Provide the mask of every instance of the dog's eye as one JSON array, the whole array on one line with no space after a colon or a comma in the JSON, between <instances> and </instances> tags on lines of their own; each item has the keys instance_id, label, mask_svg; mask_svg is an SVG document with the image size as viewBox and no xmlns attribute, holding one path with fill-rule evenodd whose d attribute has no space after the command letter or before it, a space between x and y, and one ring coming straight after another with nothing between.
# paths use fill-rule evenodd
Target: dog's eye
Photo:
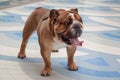
<instances>
[{"instance_id":1,"label":"dog's eye","mask_svg":"<svg viewBox=\"0 0 120 80\"><path fill-rule=\"evenodd\" d=\"M72 22L71 21L67 21L63 24L66 26L69 26Z\"/></svg>"}]
</instances>

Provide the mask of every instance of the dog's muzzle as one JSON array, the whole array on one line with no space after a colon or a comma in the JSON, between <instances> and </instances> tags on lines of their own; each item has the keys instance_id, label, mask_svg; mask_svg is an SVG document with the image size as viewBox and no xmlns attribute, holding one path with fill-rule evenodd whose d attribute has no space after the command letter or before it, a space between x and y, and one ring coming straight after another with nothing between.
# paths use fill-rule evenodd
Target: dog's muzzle
<instances>
[{"instance_id":1,"label":"dog's muzzle","mask_svg":"<svg viewBox=\"0 0 120 80\"><path fill-rule=\"evenodd\" d=\"M78 37L80 37L82 33L82 25L78 23L74 23L73 25L72 23L72 26L70 30L68 31L66 35L61 34L61 36L60 34L61 38L66 44L71 45L81 46L82 41L79 41Z\"/></svg>"}]
</instances>

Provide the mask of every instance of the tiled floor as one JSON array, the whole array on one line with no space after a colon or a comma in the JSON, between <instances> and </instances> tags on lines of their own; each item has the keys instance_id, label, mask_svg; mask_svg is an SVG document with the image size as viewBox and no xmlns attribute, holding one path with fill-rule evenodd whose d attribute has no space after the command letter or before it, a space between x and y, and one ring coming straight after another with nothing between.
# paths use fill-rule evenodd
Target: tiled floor
<instances>
[{"instance_id":1,"label":"tiled floor","mask_svg":"<svg viewBox=\"0 0 120 80\"><path fill-rule=\"evenodd\" d=\"M41 0L0 0L0 9L2 9L16 6L21 5L27 4L39 1L43 1Z\"/></svg>"},{"instance_id":2,"label":"tiled floor","mask_svg":"<svg viewBox=\"0 0 120 80\"><path fill-rule=\"evenodd\" d=\"M20 6L17 6L5 9L0 10L0 80L120 80L120 0L43 0L45 1L36 2ZM84 24L84 32L82 38L84 41L83 47L78 47L76 53L75 60L79 67L79 70L75 72L67 70L67 66L66 53L65 48L61 49L60 49L59 53L53 53L52 56L52 61L53 71L50 77L41 77L40 74L40 70L42 69L43 65L44 64L39 52L39 46L37 41L37 37L36 33L31 37L27 47L27 58L23 60L18 59L17 56L19 49L22 37L22 30L27 17L35 8L39 6L49 8L49 9L56 8L67 8L65 9L74 8L78 8L79 10L79 14L82 16ZM12 4L7 4L10 5Z\"/></svg>"}]
</instances>

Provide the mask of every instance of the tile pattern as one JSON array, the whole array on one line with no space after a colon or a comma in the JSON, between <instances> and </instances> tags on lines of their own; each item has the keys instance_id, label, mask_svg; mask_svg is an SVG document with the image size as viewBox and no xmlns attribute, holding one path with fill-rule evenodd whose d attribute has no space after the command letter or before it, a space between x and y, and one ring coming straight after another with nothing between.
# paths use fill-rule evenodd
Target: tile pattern
<instances>
[{"instance_id":1,"label":"tile pattern","mask_svg":"<svg viewBox=\"0 0 120 80\"><path fill-rule=\"evenodd\" d=\"M120 80L120 21L120 1L118 0L90 0L92 1L86 0L55 0L44 0L46 1L42 1L21 6L0 10L0 80L31 80L62 80L60 79L69 80ZM82 16L84 24L84 32L81 39L85 41L83 45L83 47L77 47L77 51L75 57L75 61L78 65L79 66L79 70L75 72L68 71L66 66L67 62L66 57L66 53L65 48L61 49L58 53L52 53L52 61L53 71L51 77L47 77L45 78L40 76L40 70L42 69L43 65L44 64L39 52L39 46L37 41L37 37L36 33L33 34L30 39L27 48L26 52L27 54L27 58L23 60L18 59L17 56L22 38L22 30L25 22L28 16L35 8L39 6L49 8L49 9L56 8L54 9L63 8L67 9L74 8L78 8L79 10L79 14Z\"/></svg>"},{"instance_id":2,"label":"tile pattern","mask_svg":"<svg viewBox=\"0 0 120 80\"><path fill-rule=\"evenodd\" d=\"M42 0L0 0L0 9L2 9L16 6L21 5L22 5L35 2L40 1Z\"/></svg>"}]
</instances>

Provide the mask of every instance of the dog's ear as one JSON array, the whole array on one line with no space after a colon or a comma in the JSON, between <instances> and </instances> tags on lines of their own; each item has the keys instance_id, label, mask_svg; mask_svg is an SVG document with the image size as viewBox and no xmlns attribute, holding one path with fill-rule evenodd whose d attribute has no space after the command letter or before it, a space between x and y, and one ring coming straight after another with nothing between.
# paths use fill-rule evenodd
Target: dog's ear
<instances>
[{"instance_id":1,"label":"dog's ear","mask_svg":"<svg viewBox=\"0 0 120 80\"><path fill-rule=\"evenodd\" d=\"M50 23L50 27L48 27L50 32L51 32L53 36L55 36L54 29L53 25L54 25L56 21L59 14L58 10L54 9L52 9L51 11L50 9L49 17Z\"/></svg>"},{"instance_id":2,"label":"dog's ear","mask_svg":"<svg viewBox=\"0 0 120 80\"><path fill-rule=\"evenodd\" d=\"M78 9L77 8L69 10L73 13L77 13L78 15ZM81 17L80 18L80 22L83 23L83 21Z\"/></svg>"},{"instance_id":3,"label":"dog's ear","mask_svg":"<svg viewBox=\"0 0 120 80\"><path fill-rule=\"evenodd\" d=\"M59 14L58 10L54 9L53 8L50 12L49 16L50 18L51 19L55 22Z\"/></svg>"},{"instance_id":4,"label":"dog's ear","mask_svg":"<svg viewBox=\"0 0 120 80\"><path fill-rule=\"evenodd\" d=\"M71 9L71 12L76 13L78 13L78 9L76 7L75 9Z\"/></svg>"}]
</instances>

